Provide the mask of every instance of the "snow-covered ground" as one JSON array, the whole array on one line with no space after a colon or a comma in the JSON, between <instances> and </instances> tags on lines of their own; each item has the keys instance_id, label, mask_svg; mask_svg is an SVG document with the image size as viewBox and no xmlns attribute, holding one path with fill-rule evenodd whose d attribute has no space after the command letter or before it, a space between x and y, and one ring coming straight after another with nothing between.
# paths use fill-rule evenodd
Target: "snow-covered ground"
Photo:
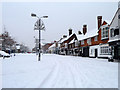
<instances>
[{"instance_id":1,"label":"snow-covered ground","mask_svg":"<svg viewBox=\"0 0 120 90\"><path fill-rule=\"evenodd\" d=\"M2 86L4 88L118 88L118 63L112 62L108 62L107 59L87 58L71 56L63 56L59 55L47 54L42 55L42 59L41 61L37 61L37 56L34 54L19 54L17 55L7 59L0 60L0 63L2 63L2 74L1 73L0 75L2 75Z\"/></svg>"}]
</instances>

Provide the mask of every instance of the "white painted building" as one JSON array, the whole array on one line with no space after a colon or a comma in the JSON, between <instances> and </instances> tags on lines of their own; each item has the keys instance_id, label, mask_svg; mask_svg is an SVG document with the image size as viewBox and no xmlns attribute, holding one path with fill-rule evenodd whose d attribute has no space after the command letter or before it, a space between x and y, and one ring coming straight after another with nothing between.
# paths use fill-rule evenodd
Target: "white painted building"
<instances>
[{"instance_id":1,"label":"white painted building","mask_svg":"<svg viewBox=\"0 0 120 90\"><path fill-rule=\"evenodd\" d=\"M111 47L111 55L113 58L114 59L120 60L120 3L119 1L118 7L119 7L117 11L114 16L110 25L110 27L109 34L110 32L109 37L109 44Z\"/></svg>"}]
</instances>

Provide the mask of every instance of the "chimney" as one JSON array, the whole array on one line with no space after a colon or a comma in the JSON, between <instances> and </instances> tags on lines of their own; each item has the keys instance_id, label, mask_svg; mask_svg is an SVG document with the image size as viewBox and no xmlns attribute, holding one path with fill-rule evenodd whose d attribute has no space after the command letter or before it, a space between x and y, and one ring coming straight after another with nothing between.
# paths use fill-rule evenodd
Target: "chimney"
<instances>
[{"instance_id":1,"label":"chimney","mask_svg":"<svg viewBox=\"0 0 120 90\"><path fill-rule=\"evenodd\" d=\"M72 33L72 29L70 27L69 32L69 37Z\"/></svg>"},{"instance_id":2,"label":"chimney","mask_svg":"<svg viewBox=\"0 0 120 90\"><path fill-rule=\"evenodd\" d=\"M83 34L85 35L87 32L87 25L83 25Z\"/></svg>"},{"instance_id":3,"label":"chimney","mask_svg":"<svg viewBox=\"0 0 120 90\"><path fill-rule=\"evenodd\" d=\"M98 30L102 24L102 16L98 16L97 18L98 22Z\"/></svg>"}]
</instances>

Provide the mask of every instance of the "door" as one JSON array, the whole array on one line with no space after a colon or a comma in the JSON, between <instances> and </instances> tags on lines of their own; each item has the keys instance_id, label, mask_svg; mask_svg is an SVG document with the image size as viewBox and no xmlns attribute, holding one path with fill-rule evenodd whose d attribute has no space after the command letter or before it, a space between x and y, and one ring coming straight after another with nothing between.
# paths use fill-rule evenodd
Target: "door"
<instances>
[{"instance_id":1,"label":"door","mask_svg":"<svg viewBox=\"0 0 120 90\"><path fill-rule=\"evenodd\" d=\"M97 57L97 49L95 49L95 57Z\"/></svg>"},{"instance_id":2,"label":"door","mask_svg":"<svg viewBox=\"0 0 120 90\"><path fill-rule=\"evenodd\" d=\"M89 47L84 47L83 50L83 57L89 57Z\"/></svg>"}]
</instances>

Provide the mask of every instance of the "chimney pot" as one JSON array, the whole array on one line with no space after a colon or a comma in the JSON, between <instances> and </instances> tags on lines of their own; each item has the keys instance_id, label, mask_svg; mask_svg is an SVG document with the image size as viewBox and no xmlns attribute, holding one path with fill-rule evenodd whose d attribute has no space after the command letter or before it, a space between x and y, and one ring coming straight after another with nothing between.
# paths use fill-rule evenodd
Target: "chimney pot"
<instances>
[{"instance_id":1,"label":"chimney pot","mask_svg":"<svg viewBox=\"0 0 120 90\"><path fill-rule=\"evenodd\" d=\"M83 25L83 34L85 35L87 32L87 25Z\"/></svg>"},{"instance_id":2,"label":"chimney pot","mask_svg":"<svg viewBox=\"0 0 120 90\"><path fill-rule=\"evenodd\" d=\"M69 37L72 33L72 29L70 27L69 32Z\"/></svg>"}]
</instances>

